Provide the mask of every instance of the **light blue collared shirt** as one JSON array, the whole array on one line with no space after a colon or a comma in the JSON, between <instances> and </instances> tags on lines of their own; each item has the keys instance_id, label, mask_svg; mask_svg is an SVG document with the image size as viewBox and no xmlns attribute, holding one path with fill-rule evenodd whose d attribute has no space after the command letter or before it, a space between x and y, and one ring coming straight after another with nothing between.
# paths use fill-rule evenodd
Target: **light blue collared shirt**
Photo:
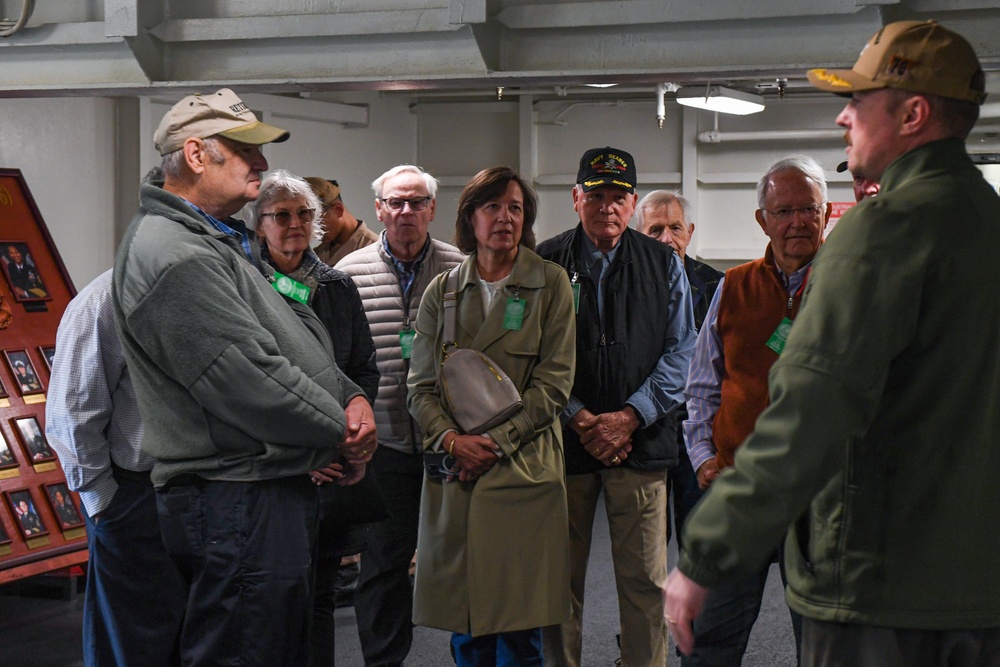
<instances>
[{"instance_id":1,"label":"light blue collared shirt","mask_svg":"<svg viewBox=\"0 0 1000 667\"><path fill-rule=\"evenodd\" d=\"M714 419L721 403L721 385L725 370L725 364L722 341L717 328L719 305L725 282L723 277L714 295L695 346L686 388L688 419L683 422L684 441L693 468L696 472L702 464L716 456L712 430ZM777 268L779 275L785 284L787 294L791 297L801 288L812 262L789 275Z\"/></svg>"}]
</instances>

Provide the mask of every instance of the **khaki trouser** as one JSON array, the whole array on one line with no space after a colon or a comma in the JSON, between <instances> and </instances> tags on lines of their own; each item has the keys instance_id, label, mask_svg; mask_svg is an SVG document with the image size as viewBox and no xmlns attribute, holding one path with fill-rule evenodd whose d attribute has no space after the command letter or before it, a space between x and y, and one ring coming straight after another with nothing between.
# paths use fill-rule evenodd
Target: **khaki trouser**
<instances>
[{"instance_id":1,"label":"khaki trouser","mask_svg":"<svg viewBox=\"0 0 1000 667\"><path fill-rule=\"evenodd\" d=\"M664 620L662 590L666 577L666 471L640 471L623 467L611 467L595 473L567 476L570 536L572 614L570 620L562 625L543 628L544 663L549 667L580 667L582 651L582 617L586 574L591 545L593 523L599 494L603 488L610 533L621 626L621 664L625 667L665 666L667 647L667 628Z\"/></svg>"}]
</instances>

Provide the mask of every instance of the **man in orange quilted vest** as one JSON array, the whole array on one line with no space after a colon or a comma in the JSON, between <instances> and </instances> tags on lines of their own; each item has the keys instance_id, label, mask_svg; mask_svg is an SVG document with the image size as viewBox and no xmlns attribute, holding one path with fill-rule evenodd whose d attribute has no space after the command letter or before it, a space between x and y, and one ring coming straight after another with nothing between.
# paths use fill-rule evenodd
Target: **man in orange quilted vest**
<instances>
[{"instance_id":1,"label":"man in orange quilted vest","mask_svg":"<svg viewBox=\"0 0 1000 667\"><path fill-rule=\"evenodd\" d=\"M768 403L768 371L779 355L796 316L813 259L822 242L823 231L831 215L824 170L808 156L791 156L773 164L758 183L756 220L769 240L763 258L729 269L716 291L697 340L686 390L688 418L683 425L685 444L701 490L707 489L720 472L733 464L735 453ZM750 576L710 590L703 614L694 622L695 648L691 656L682 657L684 667L739 665L760 608L770 562ZM801 618L792 612L792 623L797 647ZM776 560L781 544L775 544L775 556Z\"/></svg>"}]
</instances>

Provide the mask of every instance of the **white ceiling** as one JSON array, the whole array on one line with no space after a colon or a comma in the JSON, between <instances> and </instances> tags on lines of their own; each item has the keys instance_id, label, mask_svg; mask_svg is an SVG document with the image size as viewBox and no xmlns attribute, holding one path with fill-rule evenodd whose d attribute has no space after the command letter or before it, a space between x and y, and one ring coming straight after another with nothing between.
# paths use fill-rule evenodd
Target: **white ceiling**
<instances>
[{"instance_id":1,"label":"white ceiling","mask_svg":"<svg viewBox=\"0 0 1000 667\"><path fill-rule=\"evenodd\" d=\"M231 86L243 91L297 93L351 90L403 90L495 93L496 88L550 90L556 96L581 83L614 82L639 89L662 83L724 82L777 95L777 80L786 80L789 94L805 92L804 70L819 66L850 66L869 37L884 24L898 19L936 19L967 37L980 55L993 93L1000 90L1000 1L990 0L550 0L541 3L522 0L73 0L0 0L0 15L16 20L23 10L34 8L24 28L0 41L0 96L119 95L173 94Z\"/></svg>"}]
</instances>

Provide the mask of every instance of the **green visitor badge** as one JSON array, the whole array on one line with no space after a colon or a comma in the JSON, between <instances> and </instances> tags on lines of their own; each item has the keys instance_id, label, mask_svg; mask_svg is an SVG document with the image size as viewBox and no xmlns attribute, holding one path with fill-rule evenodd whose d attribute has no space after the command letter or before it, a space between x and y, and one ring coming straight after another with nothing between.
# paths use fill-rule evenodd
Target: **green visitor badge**
<instances>
[{"instance_id":1,"label":"green visitor badge","mask_svg":"<svg viewBox=\"0 0 1000 667\"><path fill-rule=\"evenodd\" d=\"M415 331L411 330L401 330L399 333L399 339L402 356L404 360L411 358Z\"/></svg>"},{"instance_id":2,"label":"green visitor badge","mask_svg":"<svg viewBox=\"0 0 1000 667\"><path fill-rule=\"evenodd\" d=\"M780 356L785 345L793 323L789 318L785 317L771 336L766 343L767 347L772 350Z\"/></svg>"},{"instance_id":3,"label":"green visitor badge","mask_svg":"<svg viewBox=\"0 0 1000 667\"><path fill-rule=\"evenodd\" d=\"M308 304L310 289L309 287L279 272L275 272L272 284L276 291L285 296L304 304Z\"/></svg>"},{"instance_id":4,"label":"green visitor badge","mask_svg":"<svg viewBox=\"0 0 1000 667\"><path fill-rule=\"evenodd\" d=\"M507 301L503 322L503 327L505 330L518 331L521 329L524 315L525 302L517 297L510 297Z\"/></svg>"},{"instance_id":5,"label":"green visitor badge","mask_svg":"<svg viewBox=\"0 0 1000 667\"><path fill-rule=\"evenodd\" d=\"M571 286L572 287L574 306L574 311L577 315L579 312L579 308L580 296L581 288L579 283L573 282Z\"/></svg>"}]
</instances>

